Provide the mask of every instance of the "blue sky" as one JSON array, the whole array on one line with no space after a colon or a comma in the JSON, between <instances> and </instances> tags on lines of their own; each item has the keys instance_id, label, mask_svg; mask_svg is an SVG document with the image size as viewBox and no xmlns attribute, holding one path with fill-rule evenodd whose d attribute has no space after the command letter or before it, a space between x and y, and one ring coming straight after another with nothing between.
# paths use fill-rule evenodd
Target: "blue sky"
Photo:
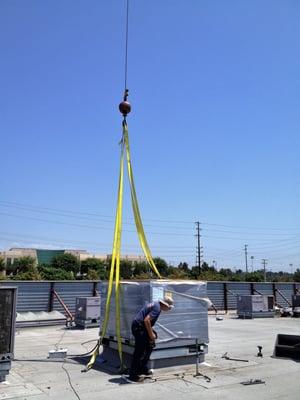
<instances>
[{"instance_id":1,"label":"blue sky","mask_svg":"<svg viewBox=\"0 0 300 400\"><path fill-rule=\"evenodd\" d=\"M249 258L254 255L254 268L261 267L261 258L267 258L273 270L300 267L299 157L300 43L300 3L295 0L236 1L168 0L160 1L130 0L128 84L132 111L128 119L136 185L146 232L154 255L163 257L170 262L188 261L191 266L195 263L195 221L202 221L202 242L204 259L221 267L244 267L243 246L248 243ZM118 110L124 87L124 33L125 1L72 1L2 0L0 4L0 124L1 140L0 249L16 246L65 247L85 248L98 253L111 252L113 220L116 205L121 117ZM129 194L125 190L123 253L140 253L133 225Z\"/></svg>"}]
</instances>

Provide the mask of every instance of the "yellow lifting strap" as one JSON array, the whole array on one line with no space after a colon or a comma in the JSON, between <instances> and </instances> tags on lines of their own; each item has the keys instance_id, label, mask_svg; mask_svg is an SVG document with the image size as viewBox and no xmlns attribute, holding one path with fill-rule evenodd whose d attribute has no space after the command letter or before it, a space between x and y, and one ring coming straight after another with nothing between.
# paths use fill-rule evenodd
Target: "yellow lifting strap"
<instances>
[{"instance_id":1,"label":"yellow lifting strap","mask_svg":"<svg viewBox=\"0 0 300 400\"><path fill-rule=\"evenodd\" d=\"M127 163L128 174L130 186L132 205L136 227L140 243L143 250L145 256L150 266L157 276L161 278L160 274L156 267L152 257L150 249L146 239L139 209L137 197L135 187L132 167L130 153L129 138L127 125L126 122L123 126L123 133L126 147Z\"/></svg>"},{"instance_id":2,"label":"yellow lifting strap","mask_svg":"<svg viewBox=\"0 0 300 400\"><path fill-rule=\"evenodd\" d=\"M97 345L90 359L86 369L89 370L94 364L104 337L105 336L109 320L111 298L114 280L115 280L115 293L116 315L116 330L119 356L121 363L121 369L123 366L121 332L120 298L120 259L121 245L122 223L123 193L124 167L124 151L126 148L127 167L129 179L132 205L136 227L141 247L150 266L157 276L161 279L161 276L155 265L145 234L139 209L135 187L132 167L130 153L128 129L125 119L123 122L123 133L121 143L121 153L119 178L117 207L114 233L112 257L111 262L105 312L105 316Z\"/></svg>"}]
</instances>

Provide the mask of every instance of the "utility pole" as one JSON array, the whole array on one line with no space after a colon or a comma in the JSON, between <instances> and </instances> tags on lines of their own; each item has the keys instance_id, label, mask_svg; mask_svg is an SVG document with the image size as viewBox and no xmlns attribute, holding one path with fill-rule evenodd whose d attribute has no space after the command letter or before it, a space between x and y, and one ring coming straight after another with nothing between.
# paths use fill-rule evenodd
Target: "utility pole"
<instances>
[{"instance_id":1,"label":"utility pole","mask_svg":"<svg viewBox=\"0 0 300 400\"><path fill-rule=\"evenodd\" d=\"M293 274L293 264L291 262L289 265L291 269L291 274Z\"/></svg>"},{"instance_id":2,"label":"utility pole","mask_svg":"<svg viewBox=\"0 0 300 400\"><path fill-rule=\"evenodd\" d=\"M247 249L248 245L246 243L244 247L245 257L245 261L246 271L246 275L248 272L248 261L247 256L248 254Z\"/></svg>"},{"instance_id":3,"label":"utility pole","mask_svg":"<svg viewBox=\"0 0 300 400\"><path fill-rule=\"evenodd\" d=\"M201 233L200 223L198 220L196 223L195 221L196 227L196 235L195 235L197 238L197 252L198 270L200 276L201 270L201 242L200 240L201 236L200 231Z\"/></svg>"},{"instance_id":4,"label":"utility pole","mask_svg":"<svg viewBox=\"0 0 300 400\"><path fill-rule=\"evenodd\" d=\"M251 270L253 273L253 264L254 256L249 257L251 258Z\"/></svg>"},{"instance_id":5,"label":"utility pole","mask_svg":"<svg viewBox=\"0 0 300 400\"><path fill-rule=\"evenodd\" d=\"M266 259L262 259L263 268L264 272L264 282L266 282L266 265L268 260Z\"/></svg>"}]
</instances>

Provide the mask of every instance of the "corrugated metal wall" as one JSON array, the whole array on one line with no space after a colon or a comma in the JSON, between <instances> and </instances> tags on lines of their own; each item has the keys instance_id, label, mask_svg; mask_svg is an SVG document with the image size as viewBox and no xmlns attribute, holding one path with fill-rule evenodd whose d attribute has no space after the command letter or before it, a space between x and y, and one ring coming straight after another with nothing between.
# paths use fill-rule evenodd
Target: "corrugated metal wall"
<instances>
[{"instance_id":1,"label":"corrugated metal wall","mask_svg":"<svg viewBox=\"0 0 300 400\"><path fill-rule=\"evenodd\" d=\"M284 307L292 306L291 305L291 299L294 292L293 284L289 283L276 283L277 292L276 293L276 297L277 303Z\"/></svg>"},{"instance_id":2,"label":"corrugated metal wall","mask_svg":"<svg viewBox=\"0 0 300 400\"><path fill-rule=\"evenodd\" d=\"M272 283L256 283L255 282L254 287L257 291L256 295L257 294L272 295L273 295L273 290Z\"/></svg>"},{"instance_id":3,"label":"corrugated metal wall","mask_svg":"<svg viewBox=\"0 0 300 400\"><path fill-rule=\"evenodd\" d=\"M43 281L0 281L0 285L9 286L18 286L18 295L17 312L36 311L49 311L52 286L73 314L75 311L75 305L76 297L88 297L93 295L95 289L99 292L100 285L99 282L89 281L57 281L53 282ZM207 292L208 296L218 310L224 310L227 303L227 309L232 310L236 309L236 299L237 295L250 294L254 288L254 293L273 295L274 284L276 290L276 297L277 303L283 306L288 306L296 288L300 294L300 283L259 283L237 282L221 282L211 281L207 283ZM64 313L64 309L55 297L53 299L53 310L57 310Z\"/></svg>"},{"instance_id":4,"label":"corrugated metal wall","mask_svg":"<svg viewBox=\"0 0 300 400\"><path fill-rule=\"evenodd\" d=\"M207 282L207 294L209 298L217 309L219 310L223 310L224 308L224 286L223 282L217 282L209 281L211 282Z\"/></svg>"},{"instance_id":5,"label":"corrugated metal wall","mask_svg":"<svg viewBox=\"0 0 300 400\"><path fill-rule=\"evenodd\" d=\"M228 282L227 285L228 292L227 297L227 302L228 308L229 310L233 310L237 308L237 296L240 295L250 295L251 293L251 287L250 283L240 282Z\"/></svg>"},{"instance_id":6,"label":"corrugated metal wall","mask_svg":"<svg viewBox=\"0 0 300 400\"><path fill-rule=\"evenodd\" d=\"M62 281L55 283L55 290L59 295L70 311L74 314L75 310L76 297L88 297L93 296L93 291L94 287L93 282L87 281ZM64 309L55 297L53 305L53 309L64 313Z\"/></svg>"},{"instance_id":7,"label":"corrugated metal wall","mask_svg":"<svg viewBox=\"0 0 300 400\"><path fill-rule=\"evenodd\" d=\"M0 281L0 285L18 287L18 291L17 312L36 311L49 311L50 301L51 282L45 281ZM57 281L53 283L53 287L72 313L75 313L75 305L76 297L86 297L93 296L94 288L94 281ZM54 296L53 303L53 310L57 310L64 313L64 309ZM99 290L99 283L96 283L96 290Z\"/></svg>"},{"instance_id":8,"label":"corrugated metal wall","mask_svg":"<svg viewBox=\"0 0 300 400\"><path fill-rule=\"evenodd\" d=\"M49 300L50 286L50 282L20 281L8 281L2 282L1 280L0 285L17 287L18 289L17 312L36 311L48 311Z\"/></svg>"}]
</instances>

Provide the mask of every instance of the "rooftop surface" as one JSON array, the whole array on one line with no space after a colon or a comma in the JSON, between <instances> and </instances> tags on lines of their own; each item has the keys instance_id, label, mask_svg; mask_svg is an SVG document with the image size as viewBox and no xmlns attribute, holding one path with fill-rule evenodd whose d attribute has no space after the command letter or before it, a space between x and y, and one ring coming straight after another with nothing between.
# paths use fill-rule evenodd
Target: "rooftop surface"
<instances>
[{"instance_id":1,"label":"rooftop surface","mask_svg":"<svg viewBox=\"0 0 300 400\"><path fill-rule=\"evenodd\" d=\"M282 318L268 319L238 320L232 316L226 316L222 321L217 321L214 316L209 316L209 327L210 343L205 365L200 365L200 372L211 378L210 383L203 377L193 377L195 366L182 367L156 370L154 374L159 381L140 384L125 383L117 370L99 367L86 373L81 372L84 364L77 359L69 359L65 362L47 360L48 351L58 346L68 349L68 354L84 353L93 347L98 335L98 328L82 330L67 330L62 327L44 327L19 329L16 334L15 360L6 383L0 385L0 399L50 400L55 399L72 400L77 398L83 400L92 399L112 400L149 399L154 400L164 398L197 400L202 397L208 399L252 400L256 398L261 400L268 399L299 399L300 387L300 362L284 359L272 358L277 333L300 334L300 319ZM263 379L265 384L244 386L240 383L251 379ZM226 351L230 357L247 359L247 362L225 360L222 356ZM257 345L263 346L263 358L257 357ZM184 380L174 374L185 372ZM75 389L77 396L71 387Z\"/></svg>"}]
</instances>

